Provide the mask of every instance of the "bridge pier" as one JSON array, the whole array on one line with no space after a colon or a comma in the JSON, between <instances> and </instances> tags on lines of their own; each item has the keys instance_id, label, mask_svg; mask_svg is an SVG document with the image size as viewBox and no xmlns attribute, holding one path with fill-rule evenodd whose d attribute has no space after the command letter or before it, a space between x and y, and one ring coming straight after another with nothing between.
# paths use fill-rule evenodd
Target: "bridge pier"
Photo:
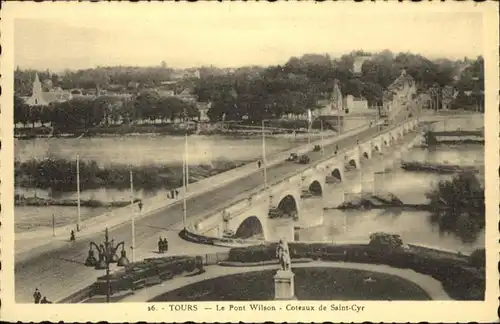
<instances>
[{"instance_id":1,"label":"bridge pier","mask_svg":"<svg viewBox=\"0 0 500 324\"><path fill-rule=\"evenodd\" d=\"M270 219L267 221L268 231L267 230L268 236L267 240L272 241L279 241L280 239L284 239L289 242L295 241L295 222L291 219Z\"/></svg>"},{"instance_id":2,"label":"bridge pier","mask_svg":"<svg viewBox=\"0 0 500 324\"><path fill-rule=\"evenodd\" d=\"M302 200L300 216L295 226L299 228L306 228L315 227L323 224L324 218L324 198L321 196L311 196L313 197L303 198Z\"/></svg>"},{"instance_id":3,"label":"bridge pier","mask_svg":"<svg viewBox=\"0 0 500 324\"><path fill-rule=\"evenodd\" d=\"M353 173L353 177L352 184L348 187L350 188L349 192L360 193L366 193L373 192L373 188L374 178L373 171L369 168L361 170L355 170Z\"/></svg>"},{"instance_id":4,"label":"bridge pier","mask_svg":"<svg viewBox=\"0 0 500 324\"><path fill-rule=\"evenodd\" d=\"M324 207L329 208L335 208L341 205L345 200L345 190L343 185L341 184L328 184L328 190L325 190L324 197Z\"/></svg>"},{"instance_id":5,"label":"bridge pier","mask_svg":"<svg viewBox=\"0 0 500 324\"><path fill-rule=\"evenodd\" d=\"M375 172L374 175L374 181L373 190L374 194L381 194L386 192L387 191L385 186L386 186L387 173L385 171L381 171L379 172Z\"/></svg>"},{"instance_id":6,"label":"bridge pier","mask_svg":"<svg viewBox=\"0 0 500 324\"><path fill-rule=\"evenodd\" d=\"M361 178L360 183L361 181L361 192L364 193L372 193L374 190L374 173L370 170L368 170L364 172L362 171L360 176Z\"/></svg>"}]
</instances>

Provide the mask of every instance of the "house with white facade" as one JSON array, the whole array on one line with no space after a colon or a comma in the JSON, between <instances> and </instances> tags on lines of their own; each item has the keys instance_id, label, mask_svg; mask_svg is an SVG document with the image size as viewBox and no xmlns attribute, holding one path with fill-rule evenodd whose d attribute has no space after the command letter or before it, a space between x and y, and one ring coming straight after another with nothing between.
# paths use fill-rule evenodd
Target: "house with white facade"
<instances>
[{"instance_id":1,"label":"house with white facade","mask_svg":"<svg viewBox=\"0 0 500 324\"><path fill-rule=\"evenodd\" d=\"M322 108L317 111L318 115L324 116L337 115L343 113L344 109L345 109L343 96L340 88L340 84L338 80L334 80L334 85L331 94L331 96L327 104Z\"/></svg>"}]
</instances>

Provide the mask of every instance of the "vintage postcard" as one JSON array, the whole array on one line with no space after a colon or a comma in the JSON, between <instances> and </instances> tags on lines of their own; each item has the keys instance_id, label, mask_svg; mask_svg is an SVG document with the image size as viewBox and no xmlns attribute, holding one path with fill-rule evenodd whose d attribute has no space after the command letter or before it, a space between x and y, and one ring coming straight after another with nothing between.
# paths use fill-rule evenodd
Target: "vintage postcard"
<instances>
[{"instance_id":1,"label":"vintage postcard","mask_svg":"<svg viewBox=\"0 0 500 324\"><path fill-rule=\"evenodd\" d=\"M498 4L492 3L304 2L253 3L229 2L217 3L3 3L1 14L1 313L2 321L150 322L264 322L364 322L490 322L498 320L499 124L499 81Z\"/></svg>"}]
</instances>

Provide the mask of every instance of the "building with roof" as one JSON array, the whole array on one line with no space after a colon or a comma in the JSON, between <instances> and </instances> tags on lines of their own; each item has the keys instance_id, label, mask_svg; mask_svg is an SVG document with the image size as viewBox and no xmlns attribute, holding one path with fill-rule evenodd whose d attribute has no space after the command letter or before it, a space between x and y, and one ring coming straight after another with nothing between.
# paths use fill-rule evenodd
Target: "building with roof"
<instances>
[{"instance_id":1,"label":"building with roof","mask_svg":"<svg viewBox=\"0 0 500 324\"><path fill-rule=\"evenodd\" d=\"M356 74L361 74L362 72L362 67L365 61L369 60L373 57L372 56L364 55L363 56L359 56L354 59L353 66L353 73Z\"/></svg>"},{"instance_id":2,"label":"building with roof","mask_svg":"<svg viewBox=\"0 0 500 324\"><path fill-rule=\"evenodd\" d=\"M321 108L319 112L319 115L323 116L332 115L337 115L343 112L345 107L344 106L344 102L342 93L340 88L340 84L338 80L334 80L334 83L329 102L324 106L326 107Z\"/></svg>"},{"instance_id":3,"label":"building with roof","mask_svg":"<svg viewBox=\"0 0 500 324\"><path fill-rule=\"evenodd\" d=\"M368 112L370 108L369 107L368 102L365 98L361 97L355 97L352 95L347 95L345 98L345 105L344 103L345 110L352 114L353 113L357 113Z\"/></svg>"},{"instance_id":4,"label":"building with roof","mask_svg":"<svg viewBox=\"0 0 500 324\"><path fill-rule=\"evenodd\" d=\"M54 88L49 91L43 91L42 84L39 79L38 74L35 74L35 78L33 83L32 94L30 97L24 97L25 103L29 106L47 106L51 103L58 102L64 102L72 99L72 95L70 91L63 90L59 87Z\"/></svg>"}]
</instances>

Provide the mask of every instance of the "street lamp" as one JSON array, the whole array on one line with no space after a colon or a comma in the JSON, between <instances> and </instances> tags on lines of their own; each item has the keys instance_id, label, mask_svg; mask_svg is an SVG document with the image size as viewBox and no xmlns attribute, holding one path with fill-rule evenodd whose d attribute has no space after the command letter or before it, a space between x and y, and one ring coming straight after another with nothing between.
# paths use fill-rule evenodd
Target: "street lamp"
<instances>
[{"instance_id":1,"label":"street lamp","mask_svg":"<svg viewBox=\"0 0 500 324\"><path fill-rule=\"evenodd\" d=\"M105 240L103 244L98 245L92 241L89 243L89 247L88 256L85 262L85 266L93 267L97 270L106 269L106 302L110 303L109 302L111 293L110 280L110 263L117 263L118 266L125 266L129 264L129 261L126 255L124 240L115 245L113 239L109 242L109 232L107 227L105 230ZM121 247L121 255L119 259L116 253L119 247ZM98 259L95 258L93 250L94 246L98 253Z\"/></svg>"}]
</instances>

